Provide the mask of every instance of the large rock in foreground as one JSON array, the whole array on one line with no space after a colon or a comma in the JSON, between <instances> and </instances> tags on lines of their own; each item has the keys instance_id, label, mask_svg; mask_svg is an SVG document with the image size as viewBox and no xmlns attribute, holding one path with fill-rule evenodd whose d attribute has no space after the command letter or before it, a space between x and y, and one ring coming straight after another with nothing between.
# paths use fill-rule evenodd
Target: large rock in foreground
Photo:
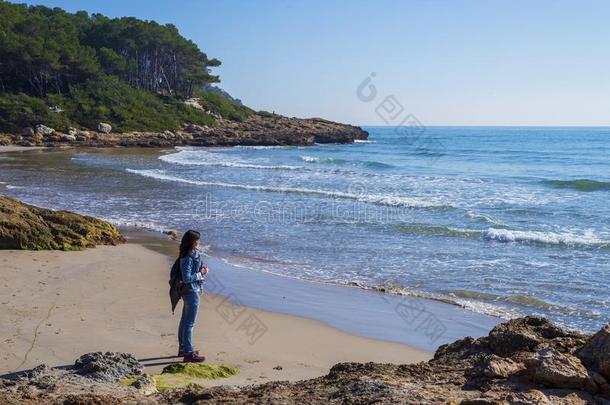
<instances>
[{"instance_id":1,"label":"large rock in foreground","mask_svg":"<svg viewBox=\"0 0 610 405\"><path fill-rule=\"evenodd\" d=\"M608 324L594 335L583 347L579 352L578 355L583 361L587 365L596 372L602 374L605 378L610 380L610 324Z\"/></svg>"},{"instance_id":2,"label":"large rock in foreground","mask_svg":"<svg viewBox=\"0 0 610 405\"><path fill-rule=\"evenodd\" d=\"M75 361L74 368L79 374L96 381L101 382L115 382L119 380L130 376L143 374L144 366L132 355L127 353L113 352L96 352L83 355Z\"/></svg>"},{"instance_id":3,"label":"large rock in foreground","mask_svg":"<svg viewBox=\"0 0 610 405\"><path fill-rule=\"evenodd\" d=\"M48 249L63 250L77 250L98 245L115 245L125 241L119 230L112 224L95 218L66 211L57 211L36 207L5 196L0 196L0 249L11 249L44 250Z\"/></svg>"}]
</instances>

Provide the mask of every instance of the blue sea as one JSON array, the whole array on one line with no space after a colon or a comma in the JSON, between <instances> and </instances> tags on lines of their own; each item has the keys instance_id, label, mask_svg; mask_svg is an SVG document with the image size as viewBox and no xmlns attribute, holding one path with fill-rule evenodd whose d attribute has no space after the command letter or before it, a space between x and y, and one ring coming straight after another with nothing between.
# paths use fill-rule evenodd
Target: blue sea
<instances>
[{"instance_id":1,"label":"blue sea","mask_svg":"<svg viewBox=\"0 0 610 405\"><path fill-rule=\"evenodd\" d=\"M247 269L326 283L341 284L444 301L477 312L507 318L528 314L544 315L567 327L591 333L610 320L610 128L474 127L430 127L416 134L389 127L368 127L369 140L349 145L317 145L310 147L254 147L208 148L182 147L166 150L92 150L56 151L0 157L0 191L39 205L72 210L104 218L121 225L160 229L199 229L203 234L208 254Z\"/></svg>"}]
</instances>

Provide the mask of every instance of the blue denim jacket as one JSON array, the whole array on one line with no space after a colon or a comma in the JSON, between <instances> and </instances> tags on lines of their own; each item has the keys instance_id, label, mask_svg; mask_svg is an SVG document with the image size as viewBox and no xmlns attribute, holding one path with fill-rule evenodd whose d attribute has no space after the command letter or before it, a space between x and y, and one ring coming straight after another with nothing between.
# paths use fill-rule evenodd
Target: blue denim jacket
<instances>
[{"instance_id":1,"label":"blue denim jacket","mask_svg":"<svg viewBox=\"0 0 610 405\"><path fill-rule=\"evenodd\" d=\"M196 291L200 291L200 288L197 275L200 270L202 265L202 261L201 256L199 251L195 250L193 253L180 259L180 266L182 281L187 285L189 289Z\"/></svg>"}]
</instances>

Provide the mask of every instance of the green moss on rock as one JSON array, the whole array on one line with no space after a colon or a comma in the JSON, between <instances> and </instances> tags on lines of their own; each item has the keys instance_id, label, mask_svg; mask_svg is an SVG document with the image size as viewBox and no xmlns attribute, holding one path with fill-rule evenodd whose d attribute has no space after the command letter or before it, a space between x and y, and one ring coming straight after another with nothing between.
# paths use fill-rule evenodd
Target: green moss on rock
<instances>
[{"instance_id":1,"label":"green moss on rock","mask_svg":"<svg viewBox=\"0 0 610 405\"><path fill-rule=\"evenodd\" d=\"M179 374L194 377L208 379L213 379L226 378L239 374L239 368L223 365L200 364L188 363L178 363L176 364L172 364L167 366L163 369L162 374Z\"/></svg>"},{"instance_id":2,"label":"green moss on rock","mask_svg":"<svg viewBox=\"0 0 610 405\"><path fill-rule=\"evenodd\" d=\"M57 211L36 207L5 196L0 196L0 249L49 250L79 250L100 245L115 245L126 241L119 230L113 224L88 216L84 216L68 211Z\"/></svg>"},{"instance_id":3,"label":"green moss on rock","mask_svg":"<svg viewBox=\"0 0 610 405\"><path fill-rule=\"evenodd\" d=\"M227 378L239 374L239 368L224 365L202 364L173 364L165 367L161 374L150 375L155 382L155 387L157 391L162 392L170 391L181 388L187 388L200 389L205 388L204 384L205 380L214 380L222 378ZM142 376L131 376L118 381L122 385L135 387L135 384Z\"/></svg>"}]
</instances>

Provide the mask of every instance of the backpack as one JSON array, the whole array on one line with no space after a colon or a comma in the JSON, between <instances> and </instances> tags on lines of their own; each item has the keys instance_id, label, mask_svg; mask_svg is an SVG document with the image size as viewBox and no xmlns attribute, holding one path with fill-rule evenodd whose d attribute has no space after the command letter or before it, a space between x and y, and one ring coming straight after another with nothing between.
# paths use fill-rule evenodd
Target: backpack
<instances>
[{"instance_id":1,"label":"backpack","mask_svg":"<svg viewBox=\"0 0 610 405\"><path fill-rule=\"evenodd\" d=\"M172 315L173 314L177 305L181 298L184 284L182 280L180 268L180 258L178 258L171 267L169 284L170 286L169 293L172 311Z\"/></svg>"}]
</instances>

